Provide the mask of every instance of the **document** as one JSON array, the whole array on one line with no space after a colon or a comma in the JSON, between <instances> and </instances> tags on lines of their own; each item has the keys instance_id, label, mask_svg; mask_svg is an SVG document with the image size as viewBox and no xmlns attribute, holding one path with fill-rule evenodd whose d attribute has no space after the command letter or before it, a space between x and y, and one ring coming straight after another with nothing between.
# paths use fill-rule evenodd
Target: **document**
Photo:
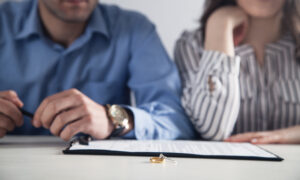
<instances>
[{"instance_id":1,"label":"document","mask_svg":"<svg viewBox=\"0 0 300 180\"><path fill-rule=\"evenodd\" d=\"M102 140L100 141L91 141L86 145L82 145L77 142L64 151L64 153L69 154L100 154L123 155L157 155L161 153L168 156L173 157L199 157L208 158L243 159L270 160L275 160L279 161L283 159L274 154L267 151L255 145L248 143L233 143L225 142L203 141L195 141L175 140L171 141L165 140L148 140L144 141L138 140Z\"/></svg>"}]
</instances>

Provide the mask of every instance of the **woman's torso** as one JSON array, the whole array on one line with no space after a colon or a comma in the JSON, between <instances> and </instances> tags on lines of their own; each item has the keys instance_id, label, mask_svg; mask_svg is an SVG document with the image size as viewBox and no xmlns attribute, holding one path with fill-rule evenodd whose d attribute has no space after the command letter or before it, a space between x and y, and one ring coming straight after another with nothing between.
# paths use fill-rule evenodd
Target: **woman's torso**
<instances>
[{"instance_id":1,"label":"woman's torso","mask_svg":"<svg viewBox=\"0 0 300 180\"><path fill-rule=\"evenodd\" d=\"M295 51L295 45L291 35L284 35L279 41L267 45L264 52L265 56L264 61L264 65L260 66L256 60L254 49L249 45L245 44L235 48L235 55L240 57L240 72L238 77L240 94L240 106L237 119L232 134L253 131L261 131L278 129L300 124L300 62L296 62ZM180 69L184 87L187 91L189 84L194 84L193 80L196 76L200 60L204 51L203 45L202 34L200 30L189 32L185 32L177 43L177 51L175 51L175 58ZM188 107L185 103L183 99L183 106ZM191 117L193 121L198 121L193 119L198 117ZM186 108L187 112L190 109ZM195 111L201 111L199 109Z\"/></svg>"}]
</instances>

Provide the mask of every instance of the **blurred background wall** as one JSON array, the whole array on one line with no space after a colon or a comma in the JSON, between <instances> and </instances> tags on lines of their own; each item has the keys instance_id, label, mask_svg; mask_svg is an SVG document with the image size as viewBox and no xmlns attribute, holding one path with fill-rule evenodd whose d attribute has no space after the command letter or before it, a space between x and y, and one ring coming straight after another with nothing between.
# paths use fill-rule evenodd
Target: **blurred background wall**
<instances>
[{"instance_id":1,"label":"blurred background wall","mask_svg":"<svg viewBox=\"0 0 300 180\"><path fill-rule=\"evenodd\" d=\"M173 57L173 49L176 41L184 30L187 29L192 30L198 27L198 21L202 11L204 0L99 0L102 2L112 4L116 4L124 8L138 11L144 14L155 24L159 34L165 46L171 57Z\"/></svg>"},{"instance_id":2,"label":"blurred background wall","mask_svg":"<svg viewBox=\"0 0 300 180\"><path fill-rule=\"evenodd\" d=\"M173 57L173 49L176 41L184 30L188 29L189 30L195 29L198 25L198 20L202 12L204 0L100 0L100 2L110 4L114 4L126 9L138 11L146 15L156 26L158 32L170 56ZM0 2L7 1L9 0L0 0ZM16 1L21 1L19 0L13 0Z\"/></svg>"}]
</instances>

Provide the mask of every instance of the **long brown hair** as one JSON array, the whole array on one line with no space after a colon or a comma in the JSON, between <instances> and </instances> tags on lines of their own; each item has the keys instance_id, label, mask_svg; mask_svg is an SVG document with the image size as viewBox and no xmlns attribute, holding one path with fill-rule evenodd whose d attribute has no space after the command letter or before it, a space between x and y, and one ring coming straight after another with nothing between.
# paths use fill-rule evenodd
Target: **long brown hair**
<instances>
[{"instance_id":1,"label":"long brown hair","mask_svg":"<svg viewBox=\"0 0 300 180\"><path fill-rule=\"evenodd\" d=\"M283 33L288 32L292 35L296 45L296 57L300 63L300 1L298 0L286 0L285 4L283 8L283 17L282 21ZM205 32L206 24L208 19L215 10L221 7L231 5L237 5L236 0L206 0L204 7L204 12L200 20L200 29L202 33L202 37L204 40L205 36Z\"/></svg>"}]
</instances>

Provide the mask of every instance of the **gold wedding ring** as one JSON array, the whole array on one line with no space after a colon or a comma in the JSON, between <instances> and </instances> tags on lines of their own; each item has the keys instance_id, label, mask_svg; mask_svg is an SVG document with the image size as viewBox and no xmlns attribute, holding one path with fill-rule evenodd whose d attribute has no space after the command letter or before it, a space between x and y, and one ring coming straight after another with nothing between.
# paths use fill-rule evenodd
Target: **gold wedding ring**
<instances>
[{"instance_id":1,"label":"gold wedding ring","mask_svg":"<svg viewBox=\"0 0 300 180\"><path fill-rule=\"evenodd\" d=\"M151 163L164 163L166 161L170 162L175 165L177 165L177 161L174 160L167 157L162 154L160 154L159 157L151 157L150 160Z\"/></svg>"},{"instance_id":2,"label":"gold wedding ring","mask_svg":"<svg viewBox=\"0 0 300 180\"><path fill-rule=\"evenodd\" d=\"M163 157L151 157L150 160L151 163L164 163L165 162L165 158Z\"/></svg>"}]
</instances>

